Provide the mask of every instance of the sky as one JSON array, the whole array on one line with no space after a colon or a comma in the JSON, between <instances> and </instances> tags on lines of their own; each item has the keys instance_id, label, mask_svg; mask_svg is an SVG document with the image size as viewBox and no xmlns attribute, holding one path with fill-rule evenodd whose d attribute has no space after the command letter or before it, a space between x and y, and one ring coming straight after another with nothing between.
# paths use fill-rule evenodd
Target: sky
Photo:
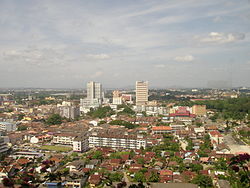
<instances>
[{"instance_id":1,"label":"sky","mask_svg":"<svg viewBox=\"0 0 250 188\"><path fill-rule=\"evenodd\" d=\"M230 82L234 86L250 86L250 0L119 0L0 0L0 87L31 87L54 88L85 88L88 81L96 81L101 82L105 88L120 88L135 85L136 80L148 80L150 87L158 87L165 88L174 86L187 87L207 87L208 83L215 82Z\"/></svg>"}]
</instances>

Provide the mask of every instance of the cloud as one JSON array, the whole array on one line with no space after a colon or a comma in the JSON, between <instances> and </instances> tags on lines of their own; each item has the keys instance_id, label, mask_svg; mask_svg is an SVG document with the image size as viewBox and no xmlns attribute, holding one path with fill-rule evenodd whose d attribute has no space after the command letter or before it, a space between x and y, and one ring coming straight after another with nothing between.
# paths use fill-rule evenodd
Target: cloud
<instances>
[{"instance_id":1,"label":"cloud","mask_svg":"<svg viewBox=\"0 0 250 188\"><path fill-rule=\"evenodd\" d=\"M166 66L163 64L158 64L153 67L157 68L164 68Z\"/></svg>"},{"instance_id":2,"label":"cloud","mask_svg":"<svg viewBox=\"0 0 250 188\"><path fill-rule=\"evenodd\" d=\"M221 16L216 16L213 20L213 22L218 23L222 21L222 20Z\"/></svg>"},{"instance_id":3,"label":"cloud","mask_svg":"<svg viewBox=\"0 0 250 188\"><path fill-rule=\"evenodd\" d=\"M245 38L245 34L243 33L225 33L215 32L211 32L207 37L201 38L200 37L200 42L209 43L228 43L237 41L242 40L246 39Z\"/></svg>"},{"instance_id":4,"label":"cloud","mask_svg":"<svg viewBox=\"0 0 250 188\"><path fill-rule=\"evenodd\" d=\"M24 49L8 50L3 51L1 57L2 58L8 62L13 63L23 64L24 62L26 65L37 66L44 66L59 65L63 65L65 60L67 60L67 58L62 49L50 48L41 48L29 47Z\"/></svg>"},{"instance_id":5,"label":"cloud","mask_svg":"<svg viewBox=\"0 0 250 188\"><path fill-rule=\"evenodd\" d=\"M98 71L94 73L91 77L92 78L97 78L103 75L104 74L103 71Z\"/></svg>"},{"instance_id":6,"label":"cloud","mask_svg":"<svg viewBox=\"0 0 250 188\"><path fill-rule=\"evenodd\" d=\"M101 54L88 54L87 57L92 59L101 60L109 59L112 58L108 55L103 53Z\"/></svg>"},{"instance_id":7,"label":"cloud","mask_svg":"<svg viewBox=\"0 0 250 188\"><path fill-rule=\"evenodd\" d=\"M175 61L182 62L192 62L194 59L195 58L191 55L186 55L184 56L178 56L174 58Z\"/></svg>"}]
</instances>

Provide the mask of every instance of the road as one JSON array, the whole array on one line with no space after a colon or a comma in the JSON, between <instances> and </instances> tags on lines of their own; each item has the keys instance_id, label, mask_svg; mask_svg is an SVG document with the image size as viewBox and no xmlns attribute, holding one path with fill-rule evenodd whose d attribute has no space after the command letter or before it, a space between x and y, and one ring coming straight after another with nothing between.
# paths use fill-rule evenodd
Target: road
<instances>
[{"instance_id":1,"label":"road","mask_svg":"<svg viewBox=\"0 0 250 188\"><path fill-rule=\"evenodd\" d=\"M231 150L231 153L236 154L234 153L242 152L246 152L250 154L250 147L249 145L245 145L244 143L240 141L238 142L233 138L231 133L230 133L226 135L225 134L224 139L225 143L228 145Z\"/></svg>"}]
</instances>

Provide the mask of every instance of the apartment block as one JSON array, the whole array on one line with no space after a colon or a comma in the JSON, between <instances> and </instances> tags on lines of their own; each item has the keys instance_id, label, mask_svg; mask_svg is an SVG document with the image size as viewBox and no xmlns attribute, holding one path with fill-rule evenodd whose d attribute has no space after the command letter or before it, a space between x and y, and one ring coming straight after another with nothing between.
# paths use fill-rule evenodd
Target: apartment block
<instances>
[{"instance_id":1,"label":"apartment block","mask_svg":"<svg viewBox=\"0 0 250 188\"><path fill-rule=\"evenodd\" d=\"M101 130L103 131L96 132L92 132L90 136L89 137L89 146L90 148L97 147L108 147L115 148L134 149L140 149L141 147L145 148L147 146L147 142L145 138L144 138L140 135L130 135L123 131L105 130Z\"/></svg>"},{"instance_id":2,"label":"apartment block","mask_svg":"<svg viewBox=\"0 0 250 188\"><path fill-rule=\"evenodd\" d=\"M84 152L88 150L89 149L89 145L88 136L86 133L85 135L77 136L73 141L73 151L78 152Z\"/></svg>"},{"instance_id":3,"label":"apartment block","mask_svg":"<svg viewBox=\"0 0 250 188\"><path fill-rule=\"evenodd\" d=\"M60 133L56 134L53 136L52 143L57 144L69 145L73 145L73 142L77 135L73 133Z\"/></svg>"}]
</instances>

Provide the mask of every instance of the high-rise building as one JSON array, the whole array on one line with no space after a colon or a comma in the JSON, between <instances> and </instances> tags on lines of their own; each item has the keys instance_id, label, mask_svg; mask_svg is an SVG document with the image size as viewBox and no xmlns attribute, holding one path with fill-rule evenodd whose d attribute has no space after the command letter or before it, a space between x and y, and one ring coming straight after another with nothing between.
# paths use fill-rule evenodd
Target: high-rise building
<instances>
[{"instance_id":1,"label":"high-rise building","mask_svg":"<svg viewBox=\"0 0 250 188\"><path fill-rule=\"evenodd\" d=\"M91 81L92 82L88 82L87 85L87 98L90 99L102 99L102 85L99 83Z\"/></svg>"},{"instance_id":2,"label":"high-rise building","mask_svg":"<svg viewBox=\"0 0 250 188\"><path fill-rule=\"evenodd\" d=\"M102 103L103 102L103 98L102 85L99 83L91 81L87 83L87 98L83 99L80 99L80 111L85 113L89 111L91 108L95 108L99 107Z\"/></svg>"},{"instance_id":3,"label":"high-rise building","mask_svg":"<svg viewBox=\"0 0 250 188\"><path fill-rule=\"evenodd\" d=\"M148 101L148 81L136 81L136 105L146 105L146 104Z\"/></svg>"}]
</instances>

